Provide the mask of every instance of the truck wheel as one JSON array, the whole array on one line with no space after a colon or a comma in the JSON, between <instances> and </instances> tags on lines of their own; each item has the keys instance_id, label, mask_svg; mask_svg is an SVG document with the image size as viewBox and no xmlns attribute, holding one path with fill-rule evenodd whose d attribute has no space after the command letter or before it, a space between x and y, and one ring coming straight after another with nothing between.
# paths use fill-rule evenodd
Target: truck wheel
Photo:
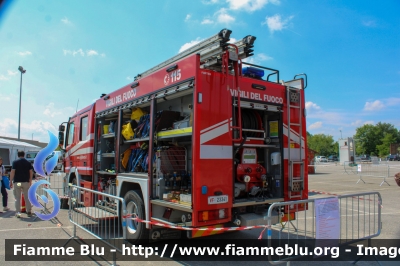
<instances>
[{"instance_id":1,"label":"truck wheel","mask_svg":"<svg viewBox=\"0 0 400 266\"><path fill-rule=\"evenodd\" d=\"M126 205L127 210L127 214L133 217L137 216L139 218L144 220L146 219L145 214L145 209L144 204L142 199L139 195L137 191L131 190L126 193L124 198ZM138 222L128 218L126 221L127 226L127 230L126 235L127 240L133 244L139 242L143 242L148 239L148 235L149 233L145 223Z\"/></svg>"}]
</instances>

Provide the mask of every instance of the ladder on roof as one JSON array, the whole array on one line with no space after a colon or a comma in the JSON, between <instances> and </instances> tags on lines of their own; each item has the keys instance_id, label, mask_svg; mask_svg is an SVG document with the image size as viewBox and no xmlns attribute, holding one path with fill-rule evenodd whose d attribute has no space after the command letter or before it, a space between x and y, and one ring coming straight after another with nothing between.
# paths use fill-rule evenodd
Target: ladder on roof
<instances>
[{"instance_id":1,"label":"ladder on roof","mask_svg":"<svg viewBox=\"0 0 400 266\"><path fill-rule=\"evenodd\" d=\"M289 184L289 189L288 194L290 199L297 198L302 198L302 193L304 189L304 176L305 165L303 151L304 142L302 139L304 107L302 106L301 91L303 86L300 78L289 82L285 82L286 87L287 113L287 132L288 142L287 153L289 170L288 174ZM297 110L298 117L292 118L291 113L292 110Z\"/></svg>"},{"instance_id":2,"label":"ladder on roof","mask_svg":"<svg viewBox=\"0 0 400 266\"><path fill-rule=\"evenodd\" d=\"M167 60L144 72L135 76L134 80L136 81L157 71L192 54L197 53L200 55L200 61L202 65L202 68L213 68L216 70L221 70L222 58L223 53L226 51L230 38L231 30L227 29L222 29L220 32L213 36L204 40ZM253 55L253 45L256 37L249 35L234 43L238 49L238 59L243 59Z\"/></svg>"}]
</instances>

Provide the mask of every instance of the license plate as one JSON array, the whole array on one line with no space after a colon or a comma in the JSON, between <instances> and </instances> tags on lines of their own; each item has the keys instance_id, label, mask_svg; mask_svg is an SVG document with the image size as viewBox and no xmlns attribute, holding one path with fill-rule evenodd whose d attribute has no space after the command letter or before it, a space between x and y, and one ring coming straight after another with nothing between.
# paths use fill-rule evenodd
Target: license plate
<instances>
[{"instance_id":1,"label":"license plate","mask_svg":"<svg viewBox=\"0 0 400 266\"><path fill-rule=\"evenodd\" d=\"M208 197L208 204L218 204L227 203L228 201L228 196L226 195L222 195L220 196L212 196Z\"/></svg>"}]
</instances>

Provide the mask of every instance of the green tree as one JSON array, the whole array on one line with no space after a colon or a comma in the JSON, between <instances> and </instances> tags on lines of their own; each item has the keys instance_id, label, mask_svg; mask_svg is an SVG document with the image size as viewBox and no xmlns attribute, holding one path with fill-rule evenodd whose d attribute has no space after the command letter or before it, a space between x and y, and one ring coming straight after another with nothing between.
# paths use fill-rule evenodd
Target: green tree
<instances>
[{"instance_id":1,"label":"green tree","mask_svg":"<svg viewBox=\"0 0 400 266\"><path fill-rule=\"evenodd\" d=\"M333 154L338 155L339 155L339 144L337 140L333 145Z\"/></svg>"},{"instance_id":2,"label":"green tree","mask_svg":"<svg viewBox=\"0 0 400 266\"><path fill-rule=\"evenodd\" d=\"M356 138L356 150L357 154L379 155L380 151L389 150L390 143L398 143L400 140L400 134L398 130L392 124L379 122L375 125L366 124L356 129L355 140ZM385 139L386 134L390 134L392 137L387 136ZM384 156L385 154L381 155Z\"/></svg>"},{"instance_id":3,"label":"green tree","mask_svg":"<svg viewBox=\"0 0 400 266\"><path fill-rule=\"evenodd\" d=\"M384 137L381 140L382 144L381 145L377 145L377 148L379 152L379 156L382 157L388 155L390 152L390 144L392 143L396 143L396 137L389 133L384 133Z\"/></svg>"},{"instance_id":4,"label":"green tree","mask_svg":"<svg viewBox=\"0 0 400 266\"><path fill-rule=\"evenodd\" d=\"M376 145L375 126L370 124L366 124L356 129L355 140L356 138L356 153L359 154L371 154L375 151Z\"/></svg>"},{"instance_id":5,"label":"green tree","mask_svg":"<svg viewBox=\"0 0 400 266\"><path fill-rule=\"evenodd\" d=\"M336 146L336 152L335 150L335 143L333 137L329 135L321 134L312 135L307 134L308 138L307 139L309 148L316 151L319 155L328 156L332 154L337 154L337 152L338 148Z\"/></svg>"}]
</instances>

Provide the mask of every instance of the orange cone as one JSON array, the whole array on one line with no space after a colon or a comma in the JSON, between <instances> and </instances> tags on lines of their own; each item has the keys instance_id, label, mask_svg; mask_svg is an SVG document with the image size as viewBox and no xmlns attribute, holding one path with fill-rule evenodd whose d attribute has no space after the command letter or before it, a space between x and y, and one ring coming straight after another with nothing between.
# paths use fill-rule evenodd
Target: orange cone
<instances>
[{"instance_id":1,"label":"orange cone","mask_svg":"<svg viewBox=\"0 0 400 266\"><path fill-rule=\"evenodd\" d=\"M24 195L22 192L21 197L21 213L26 213L26 208L25 204L26 204L25 202Z\"/></svg>"}]
</instances>

